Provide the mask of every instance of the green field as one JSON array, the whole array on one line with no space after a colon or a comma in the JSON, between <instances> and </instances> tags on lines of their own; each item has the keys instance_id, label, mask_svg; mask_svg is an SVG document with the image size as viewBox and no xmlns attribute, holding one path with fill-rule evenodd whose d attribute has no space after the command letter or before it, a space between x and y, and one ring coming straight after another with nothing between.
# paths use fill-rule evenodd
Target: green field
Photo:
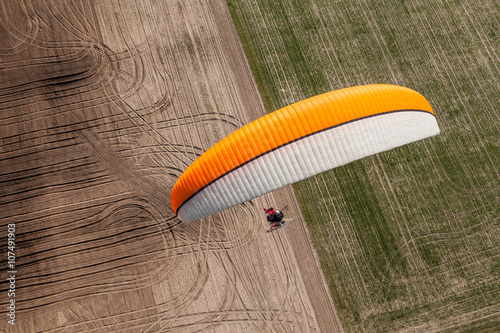
<instances>
[{"instance_id":1,"label":"green field","mask_svg":"<svg viewBox=\"0 0 500 333\"><path fill-rule=\"evenodd\" d=\"M387 83L405 86L424 94L434 108L441 130L438 136L358 161L296 184L294 188L345 332L487 332L500 331L500 110L500 2L494 0L444 1L412 1L252 0L228 1L228 5L267 111L271 111L305 98L328 91L364 84Z\"/></svg>"}]
</instances>

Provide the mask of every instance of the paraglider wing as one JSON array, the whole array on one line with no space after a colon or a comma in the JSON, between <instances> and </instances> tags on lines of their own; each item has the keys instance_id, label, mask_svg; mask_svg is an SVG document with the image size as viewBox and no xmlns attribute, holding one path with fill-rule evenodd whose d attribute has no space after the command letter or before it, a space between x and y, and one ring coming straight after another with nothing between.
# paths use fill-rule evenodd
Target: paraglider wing
<instances>
[{"instance_id":1,"label":"paraglider wing","mask_svg":"<svg viewBox=\"0 0 500 333\"><path fill-rule=\"evenodd\" d=\"M216 144L194 161L180 177L174 186L171 196L172 208L181 220L187 222L199 219L221 211L287 185L361 158L439 134L439 128L430 104L422 95L410 89L392 85L367 85L333 91L295 103L255 120L234 132Z\"/></svg>"}]
</instances>

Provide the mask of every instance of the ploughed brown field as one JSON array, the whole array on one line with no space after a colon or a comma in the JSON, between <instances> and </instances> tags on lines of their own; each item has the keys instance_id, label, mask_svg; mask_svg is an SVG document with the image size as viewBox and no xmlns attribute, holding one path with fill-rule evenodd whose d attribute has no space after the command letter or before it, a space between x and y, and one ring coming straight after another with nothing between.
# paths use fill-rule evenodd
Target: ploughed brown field
<instances>
[{"instance_id":1,"label":"ploughed brown field","mask_svg":"<svg viewBox=\"0 0 500 333\"><path fill-rule=\"evenodd\" d=\"M1 230L0 331L15 332L331 332L342 331L290 187L205 219L187 225L177 219L170 206L170 192L178 177L196 157L229 133L265 113L224 1L194 0L144 1L118 0L87 1L8 1L0 2L0 224ZM280 207L289 206L286 214L297 219L296 223L268 235L263 207ZM15 295L9 296L12 284L5 278L15 274ZM15 318L8 316L12 299L15 303ZM15 229L14 237L7 238L8 225ZM13 252L12 267L7 266L8 252Z\"/></svg>"}]
</instances>

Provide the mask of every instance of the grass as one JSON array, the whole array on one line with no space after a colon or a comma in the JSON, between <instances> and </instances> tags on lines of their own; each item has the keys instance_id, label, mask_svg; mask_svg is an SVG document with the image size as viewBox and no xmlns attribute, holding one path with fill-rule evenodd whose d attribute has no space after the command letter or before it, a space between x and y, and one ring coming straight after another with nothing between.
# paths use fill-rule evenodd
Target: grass
<instances>
[{"instance_id":1,"label":"grass","mask_svg":"<svg viewBox=\"0 0 500 333\"><path fill-rule=\"evenodd\" d=\"M345 332L434 331L459 332L500 330L500 263L499 259L500 175L500 113L500 51L500 5L495 1L353 1L349 2L320 0L250 0L227 2L265 105L269 112L296 101L327 91L368 83L391 83L409 87L425 95L435 110L442 132L439 136L363 159L298 183L294 188Z\"/></svg>"}]
</instances>

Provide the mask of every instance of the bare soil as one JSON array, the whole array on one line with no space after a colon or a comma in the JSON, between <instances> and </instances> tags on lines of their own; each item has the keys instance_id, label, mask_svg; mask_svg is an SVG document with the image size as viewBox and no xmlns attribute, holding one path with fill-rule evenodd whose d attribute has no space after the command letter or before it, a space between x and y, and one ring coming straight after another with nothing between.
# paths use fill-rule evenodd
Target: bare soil
<instances>
[{"instance_id":1,"label":"bare soil","mask_svg":"<svg viewBox=\"0 0 500 333\"><path fill-rule=\"evenodd\" d=\"M239 127L265 113L224 1L151 1L111 0L90 2L12 1L0 3L0 213L1 235L5 235L8 224L15 224L15 296L8 297L7 270L2 263L0 291L0 329L9 332L272 332L340 332L341 328L291 188L286 188L209 218L188 224L181 223L171 211L169 196L176 179L193 160L213 144ZM281 231L267 234L263 207L288 207L287 215L300 220ZM11 299L16 300L15 326L9 324L6 309ZM7 253L7 238L3 236L0 244L3 264Z\"/></svg>"}]
</instances>

